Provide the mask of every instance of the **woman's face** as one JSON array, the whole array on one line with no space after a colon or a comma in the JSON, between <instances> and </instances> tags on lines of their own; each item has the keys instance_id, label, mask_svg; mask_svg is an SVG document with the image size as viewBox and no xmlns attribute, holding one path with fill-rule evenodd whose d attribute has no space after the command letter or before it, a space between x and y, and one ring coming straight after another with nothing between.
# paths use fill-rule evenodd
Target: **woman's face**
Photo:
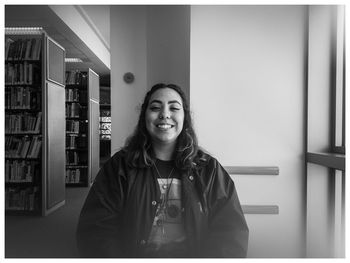
<instances>
[{"instance_id":1,"label":"woman's face","mask_svg":"<svg viewBox=\"0 0 350 263\"><path fill-rule=\"evenodd\" d=\"M183 103L181 97L175 90L168 88L162 88L153 93L149 101L145 116L146 127L152 139L152 143L169 144L175 144L177 138L181 132L183 128L184 118L184 114Z\"/></svg>"}]
</instances>

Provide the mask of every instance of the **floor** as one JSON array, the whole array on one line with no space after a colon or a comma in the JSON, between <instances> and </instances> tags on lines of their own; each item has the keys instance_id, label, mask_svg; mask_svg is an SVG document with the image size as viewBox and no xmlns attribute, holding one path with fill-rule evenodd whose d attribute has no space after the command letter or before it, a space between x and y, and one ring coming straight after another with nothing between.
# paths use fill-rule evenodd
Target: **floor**
<instances>
[{"instance_id":1,"label":"floor","mask_svg":"<svg viewBox=\"0 0 350 263\"><path fill-rule=\"evenodd\" d=\"M21 216L5 216L5 258L74 258L78 257L75 241L75 232L79 214L89 189L90 188L66 188L66 204L45 217Z\"/></svg>"}]
</instances>

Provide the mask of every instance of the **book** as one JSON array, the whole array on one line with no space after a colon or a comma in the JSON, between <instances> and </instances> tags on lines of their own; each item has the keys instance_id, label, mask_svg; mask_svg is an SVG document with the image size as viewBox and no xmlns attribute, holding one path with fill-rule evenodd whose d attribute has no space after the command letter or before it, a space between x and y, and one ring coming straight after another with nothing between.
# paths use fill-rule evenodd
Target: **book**
<instances>
[{"instance_id":1,"label":"book","mask_svg":"<svg viewBox=\"0 0 350 263\"><path fill-rule=\"evenodd\" d=\"M34 132L40 132L41 128L42 118L42 112L39 112L36 119L35 125Z\"/></svg>"}]
</instances>

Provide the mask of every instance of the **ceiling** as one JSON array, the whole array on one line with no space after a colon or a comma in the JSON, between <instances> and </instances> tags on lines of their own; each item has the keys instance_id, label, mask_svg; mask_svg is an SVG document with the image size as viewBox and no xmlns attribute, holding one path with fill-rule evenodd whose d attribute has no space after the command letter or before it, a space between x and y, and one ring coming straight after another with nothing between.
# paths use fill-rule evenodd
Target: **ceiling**
<instances>
[{"instance_id":1,"label":"ceiling","mask_svg":"<svg viewBox=\"0 0 350 263\"><path fill-rule=\"evenodd\" d=\"M66 49L66 57L73 57L82 59L84 63L66 63L66 68L69 69L92 68L103 79L110 75L110 70L66 24L60 19L48 5L5 5L5 26L8 27L29 27L28 26L41 27L46 31L49 36ZM104 12L108 12L108 6L81 6L99 31L103 38L107 40L109 45L109 16L106 16Z\"/></svg>"}]
</instances>

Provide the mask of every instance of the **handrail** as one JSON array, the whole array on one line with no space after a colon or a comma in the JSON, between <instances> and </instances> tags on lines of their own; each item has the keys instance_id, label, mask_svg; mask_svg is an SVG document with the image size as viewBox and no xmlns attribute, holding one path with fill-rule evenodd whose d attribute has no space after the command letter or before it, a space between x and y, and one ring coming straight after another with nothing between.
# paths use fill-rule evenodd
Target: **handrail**
<instances>
[{"instance_id":1,"label":"handrail","mask_svg":"<svg viewBox=\"0 0 350 263\"><path fill-rule=\"evenodd\" d=\"M242 205L242 209L244 214L279 214L279 207L276 205Z\"/></svg>"},{"instance_id":2,"label":"handrail","mask_svg":"<svg viewBox=\"0 0 350 263\"><path fill-rule=\"evenodd\" d=\"M275 166L224 166L224 168L229 174L242 175L279 175L279 167ZM279 206L275 205L242 205L242 209L245 215L246 214L279 214Z\"/></svg>"},{"instance_id":3,"label":"handrail","mask_svg":"<svg viewBox=\"0 0 350 263\"><path fill-rule=\"evenodd\" d=\"M251 175L279 175L279 167L275 166L225 166L224 169L230 174L237 174L244 175L242 174Z\"/></svg>"}]
</instances>

